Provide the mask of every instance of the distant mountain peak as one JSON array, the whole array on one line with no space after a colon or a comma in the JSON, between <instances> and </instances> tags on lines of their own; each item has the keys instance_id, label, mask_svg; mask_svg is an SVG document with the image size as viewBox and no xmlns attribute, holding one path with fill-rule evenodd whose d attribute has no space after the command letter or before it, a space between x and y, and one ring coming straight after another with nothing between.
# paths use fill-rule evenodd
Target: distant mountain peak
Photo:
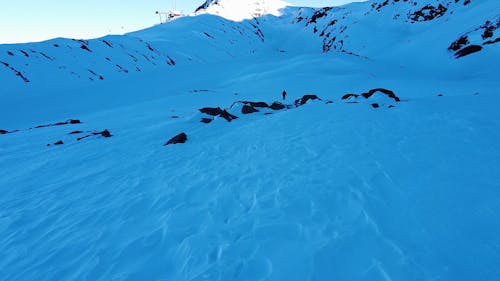
<instances>
[{"instance_id":1,"label":"distant mountain peak","mask_svg":"<svg viewBox=\"0 0 500 281\"><path fill-rule=\"evenodd\" d=\"M280 9L290 5L282 0L207 0L196 9L195 13L200 14L211 14L220 16L231 20L238 21L262 16L268 14L276 15L276 16L280 15Z\"/></svg>"}]
</instances>

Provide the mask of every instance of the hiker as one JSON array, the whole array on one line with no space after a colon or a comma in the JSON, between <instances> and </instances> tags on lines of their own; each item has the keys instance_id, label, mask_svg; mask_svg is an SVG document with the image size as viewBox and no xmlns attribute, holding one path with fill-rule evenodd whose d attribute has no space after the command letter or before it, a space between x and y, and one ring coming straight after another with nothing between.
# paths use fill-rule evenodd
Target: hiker
<instances>
[{"instance_id":1,"label":"hiker","mask_svg":"<svg viewBox=\"0 0 500 281\"><path fill-rule=\"evenodd\" d=\"M284 101L286 98L287 93L285 89L282 93L282 97Z\"/></svg>"}]
</instances>

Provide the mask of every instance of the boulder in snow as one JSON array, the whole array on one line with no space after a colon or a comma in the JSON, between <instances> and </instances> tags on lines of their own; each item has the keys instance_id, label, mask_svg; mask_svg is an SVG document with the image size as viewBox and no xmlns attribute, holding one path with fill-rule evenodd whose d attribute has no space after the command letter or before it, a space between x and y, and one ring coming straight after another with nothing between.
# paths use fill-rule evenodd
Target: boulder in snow
<instances>
[{"instance_id":1,"label":"boulder in snow","mask_svg":"<svg viewBox=\"0 0 500 281\"><path fill-rule=\"evenodd\" d=\"M273 102L271 106L268 107L274 110L281 110L286 108L287 107L283 104L279 102Z\"/></svg>"},{"instance_id":2,"label":"boulder in snow","mask_svg":"<svg viewBox=\"0 0 500 281\"><path fill-rule=\"evenodd\" d=\"M203 113L212 116L218 116L223 118L230 122L233 120L238 118L238 117L231 114L225 110L221 109L220 107L214 108L207 107L205 108L198 109Z\"/></svg>"},{"instance_id":3,"label":"boulder in snow","mask_svg":"<svg viewBox=\"0 0 500 281\"><path fill-rule=\"evenodd\" d=\"M242 113L245 114L249 114L257 112L259 112L259 110L258 110L253 107L248 105L244 105L242 108Z\"/></svg>"},{"instance_id":4,"label":"boulder in snow","mask_svg":"<svg viewBox=\"0 0 500 281\"><path fill-rule=\"evenodd\" d=\"M300 99L295 100L295 105L297 106L301 106L305 104L310 100L321 100L320 98L313 94L307 94L309 95L305 95Z\"/></svg>"},{"instance_id":5,"label":"boulder in snow","mask_svg":"<svg viewBox=\"0 0 500 281\"><path fill-rule=\"evenodd\" d=\"M170 145L173 144L181 144L186 142L188 138L186 133L182 132L169 140L164 146Z\"/></svg>"}]
</instances>

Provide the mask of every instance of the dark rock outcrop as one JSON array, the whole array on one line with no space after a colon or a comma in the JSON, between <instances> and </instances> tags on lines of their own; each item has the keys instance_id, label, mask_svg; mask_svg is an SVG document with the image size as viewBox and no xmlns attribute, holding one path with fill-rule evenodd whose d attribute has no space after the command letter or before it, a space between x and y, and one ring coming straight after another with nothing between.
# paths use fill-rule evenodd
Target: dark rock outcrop
<instances>
[{"instance_id":1,"label":"dark rock outcrop","mask_svg":"<svg viewBox=\"0 0 500 281\"><path fill-rule=\"evenodd\" d=\"M259 110L258 110L253 107L248 105L244 105L242 108L242 113L245 114L253 114L251 113L259 112Z\"/></svg>"},{"instance_id":2,"label":"dark rock outcrop","mask_svg":"<svg viewBox=\"0 0 500 281\"><path fill-rule=\"evenodd\" d=\"M496 43L500 42L500 37L498 38L497 38L493 40L489 40L484 42L483 45L495 44Z\"/></svg>"},{"instance_id":3,"label":"dark rock outcrop","mask_svg":"<svg viewBox=\"0 0 500 281\"><path fill-rule=\"evenodd\" d=\"M186 142L188 138L186 133L182 132L169 140L164 146L170 145L173 144L181 144Z\"/></svg>"},{"instance_id":4,"label":"dark rock outcrop","mask_svg":"<svg viewBox=\"0 0 500 281\"><path fill-rule=\"evenodd\" d=\"M206 107L208 108L205 108L199 109L199 111L205 114L212 116L218 116L223 118L230 122L233 120L238 118L238 117L231 114L225 110L221 109L220 107L214 108Z\"/></svg>"},{"instance_id":5,"label":"dark rock outcrop","mask_svg":"<svg viewBox=\"0 0 500 281\"><path fill-rule=\"evenodd\" d=\"M360 96L356 94L346 94L340 99L344 100L348 99L352 97L356 98Z\"/></svg>"},{"instance_id":6,"label":"dark rock outcrop","mask_svg":"<svg viewBox=\"0 0 500 281\"><path fill-rule=\"evenodd\" d=\"M238 117L231 114L225 110L223 110L221 114L219 116L223 118L229 122L231 122L233 120L238 118Z\"/></svg>"},{"instance_id":7,"label":"dark rock outcrop","mask_svg":"<svg viewBox=\"0 0 500 281\"><path fill-rule=\"evenodd\" d=\"M478 52L482 50L482 47L478 45L470 45L456 52L455 55L456 58L460 58L471 54L474 53Z\"/></svg>"},{"instance_id":8,"label":"dark rock outcrop","mask_svg":"<svg viewBox=\"0 0 500 281\"><path fill-rule=\"evenodd\" d=\"M310 100L321 100L320 98L313 94L308 94L310 95L305 95L300 99L295 100L295 106L301 106L305 104Z\"/></svg>"},{"instance_id":9,"label":"dark rock outcrop","mask_svg":"<svg viewBox=\"0 0 500 281\"><path fill-rule=\"evenodd\" d=\"M8 131L4 130L0 130L0 135L6 134L9 133Z\"/></svg>"},{"instance_id":10,"label":"dark rock outcrop","mask_svg":"<svg viewBox=\"0 0 500 281\"><path fill-rule=\"evenodd\" d=\"M286 108L287 107L283 104L279 102L273 102L271 106L268 107L274 110L281 110Z\"/></svg>"},{"instance_id":11,"label":"dark rock outcrop","mask_svg":"<svg viewBox=\"0 0 500 281\"><path fill-rule=\"evenodd\" d=\"M87 51L88 52L92 52L86 45L82 44L80 47L81 49Z\"/></svg>"},{"instance_id":12,"label":"dark rock outcrop","mask_svg":"<svg viewBox=\"0 0 500 281\"><path fill-rule=\"evenodd\" d=\"M4 65L6 67L10 69L15 75L21 79L26 83L28 83L31 81L26 77L25 77L23 73L20 71L9 65L8 63L0 61L0 63Z\"/></svg>"},{"instance_id":13,"label":"dark rock outcrop","mask_svg":"<svg viewBox=\"0 0 500 281\"><path fill-rule=\"evenodd\" d=\"M494 44L500 42L500 38L492 39L495 35L495 31L500 28L500 17L497 16L495 19L488 20L482 25L466 33L452 43L448 48L448 50L456 52L454 54L457 59L480 51L488 45Z\"/></svg>"},{"instance_id":14,"label":"dark rock outcrop","mask_svg":"<svg viewBox=\"0 0 500 281\"><path fill-rule=\"evenodd\" d=\"M167 64L173 66L177 65L176 64L176 63L171 57L167 56Z\"/></svg>"},{"instance_id":15,"label":"dark rock outcrop","mask_svg":"<svg viewBox=\"0 0 500 281\"><path fill-rule=\"evenodd\" d=\"M214 120L210 118L201 118L200 122L207 124L212 122Z\"/></svg>"},{"instance_id":16,"label":"dark rock outcrop","mask_svg":"<svg viewBox=\"0 0 500 281\"><path fill-rule=\"evenodd\" d=\"M78 138L77 137L77 141L81 141L79 140L85 139L92 136L99 136L99 135L105 138L109 138L113 136L107 129L106 130L98 132L92 132L91 134Z\"/></svg>"},{"instance_id":17,"label":"dark rock outcrop","mask_svg":"<svg viewBox=\"0 0 500 281\"><path fill-rule=\"evenodd\" d=\"M462 47L470 43L467 36L463 36L461 37L455 41L451 43L451 44L448 48L449 50L456 51L460 50Z\"/></svg>"},{"instance_id":18,"label":"dark rock outcrop","mask_svg":"<svg viewBox=\"0 0 500 281\"><path fill-rule=\"evenodd\" d=\"M99 132L94 132L93 135L100 135L106 138L112 137L112 135L106 128L106 130Z\"/></svg>"},{"instance_id":19,"label":"dark rock outcrop","mask_svg":"<svg viewBox=\"0 0 500 281\"><path fill-rule=\"evenodd\" d=\"M390 98L394 99L396 102L400 102L400 98L396 96L394 92L383 88L375 88L377 89L373 89L365 93L361 94L361 95L367 99L377 92L380 92L386 95Z\"/></svg>"},{"instance_id":20,"label":"dark rock outcrop","mask_svg":"<svg viewBox=\"0 0 500 281\"><path fill-rule=\"evenodd\" d=\"M60 140L56 142L53 144L57 146L58 145L63 145L64 144L62 140Z\"/></svg>"},{"instance_id":21,"label":"dark rock outcrop","mask_svg":"<svg viewBox=\"0 0 500 281\"><path fill-rule=\"evenodd\" d=\"M219 107L215 108L205 107L207 108L203 108L199 109L200 112L211 116L219 116L222 112L223 110Z\"/></svg>"},{"instance_id":22,"label":"dark rock outcrop","mask_svg":"<svg viewBox=\"0 0 500 281\"><path fill-rule=\"evenodd\" d=\"M436 7L431 5L427 5L425 6L419 10L409 15L409 19L415 22L429 21L443 16L447 11L448 10L444 5L440 4Z\"/></svg>"}]
</instances>

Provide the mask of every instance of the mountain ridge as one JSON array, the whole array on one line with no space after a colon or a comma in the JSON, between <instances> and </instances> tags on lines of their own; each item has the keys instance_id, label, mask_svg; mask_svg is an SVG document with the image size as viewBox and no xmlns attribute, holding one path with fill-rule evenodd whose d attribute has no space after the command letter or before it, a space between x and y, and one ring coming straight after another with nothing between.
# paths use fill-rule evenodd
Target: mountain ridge
<instances>
[{"instance_id":1,"label":"mountain ridge","mask_svg":"<svg viewBox=\"0 0 500 281\"><path fill-rule=\"evenodd\" d=\"M448 1L440 0L436 7L443 7L439 13L433 12L429 1L381 1L350 4L339 8L332 7L315 9L311 8L289 7L283 10L285 14L279 17L267 16L238 23L216 18L204 18L208 22L204 23L198 16L182 18L168 24L132 33L125 36L111 36L93 40L68 40L60 39L34 44L0 45L0 70L5 78L15 75L19 80L3 80L3 84L11 84L15 81L27 83L39 81L38 75L45 75L44 68L54 68L53 75L61 75L78 80L99 81L111 76L136 72L161 66L175 67L175 63L191 63L195 61L204 61L210 58L229 58L243 55L248 56L267 48L292 52L297 42L284 37L282 42L265 42L265 31L280 28L291 38L297 37L310 42L308 50L316 49L323 52L341 52L346 54L368 58L382 55L389 48L400 49L405 52L412 48L419 53L419 45L403 43L398 34L404 34L411 30L418 36L426 34L427 30L448 29L439 33L449 37L438 50L452 53L457 57L461 57L470 51L497 50L494 46L498 41L498 35L494 33L500 24L499 15L495 15L488 2L480 3L465 1ZM451 46L465 34L481 29L481 33L466 39L472 43ZM186 51L182 48L186 41L198 42L203 48ZM387 31L380 41L374 28L392 30L394 35ZM88 57L84 64L78 59L67 65L63 61L70 61L81 55ZM476 19L472 26L461 20L462 15ZM193 32L185 32L185 25L191 25ZM453 28L447 27L445 23L453 20ZM426 38L421 37L422 44L426 44ZM372 27L367 28L365 23L370 23ZM490 36L483 39L486 31ZM322 45L315 47L321 39ZM413 38L406 36L409 43ZM210 5L219 4L208 1ZM431 37L438 33L429 33Z\"/></svg>"}]
</instances>

